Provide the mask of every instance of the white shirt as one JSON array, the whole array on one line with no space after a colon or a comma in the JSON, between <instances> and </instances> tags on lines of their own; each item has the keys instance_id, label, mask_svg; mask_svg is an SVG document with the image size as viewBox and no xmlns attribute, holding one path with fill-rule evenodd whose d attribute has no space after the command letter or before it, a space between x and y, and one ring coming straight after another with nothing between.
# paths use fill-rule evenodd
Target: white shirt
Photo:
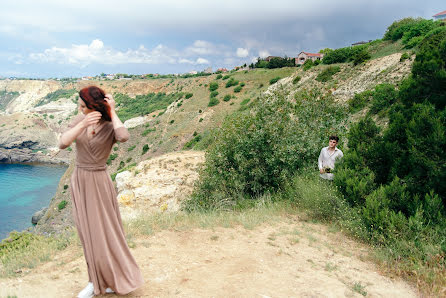
<instances>
[{"instance_id":1,"label":"white shirt","mask_svg":"<svg viewBox=\"0 0 446 298\"><path fill-rule=\"evenodd\" d=\"M334 169L335 163L338 160L343 157L343 152L339 149L336 146L334 151L330 151L328 146L323 148L322 147L318 160L318 164L319 170L328 167L331 169ZM332 180L333 178L333 174L331 173L322 173L324 174L320 174L321 178Z\"/></svg>"}]
</instances>

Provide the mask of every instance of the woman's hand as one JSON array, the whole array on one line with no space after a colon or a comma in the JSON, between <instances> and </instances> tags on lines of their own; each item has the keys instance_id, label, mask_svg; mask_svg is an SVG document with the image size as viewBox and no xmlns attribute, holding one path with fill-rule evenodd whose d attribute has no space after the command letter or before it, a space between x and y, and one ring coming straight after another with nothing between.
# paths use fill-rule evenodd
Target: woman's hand
<instances>
[{"instance_id":1,"label":"woman's hand","mask_svg":"<svg viewBox=\"0 0 446 298\"><path fill-rule=\"evenodd\" d=\"M102 115L101 113L97 111L93 111L93 112L88 113L82 121L84 128L88 127L89 126L94 125L98 123L102 117Z\"/></svg>"},{"instance_id":2,"label":"woman's hand","mask_svg":"<svg viewBox=\"0 0 446 298\"><path fill-rule=\"evenodd\" d=\"M110 107L111 111L114 111L115 110L115 106L116 104L114 99L113 98L112 94L106 94L104 99L108 104Z\"/></svg>"}]
</instances>

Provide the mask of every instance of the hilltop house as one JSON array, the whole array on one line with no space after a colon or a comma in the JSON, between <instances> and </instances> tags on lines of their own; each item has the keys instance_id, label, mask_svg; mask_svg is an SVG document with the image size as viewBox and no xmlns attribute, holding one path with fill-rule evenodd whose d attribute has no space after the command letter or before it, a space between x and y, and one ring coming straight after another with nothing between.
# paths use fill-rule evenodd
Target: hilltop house
<instances>
[{"instance_id":1,"label":"hilltop house","mask_svg":"<svg viewBox=\"0 0 446 298\"><path fill-rule=\"evenodd\" d=\"M361 45L366 44L371 42L373 40L368 40L370 41L360 41L352 44L352 46Z\"/></svg>"},{"instance_id":2,"label":"hilltop house","mask_svg":"<svg viewBox=\"0 0 446 298\"><path fill-rule=\"evenodd\" d=\"M314 61L313 62L316 60L320 60L323 58L324 54L318 53L316 53L300 52L295 61L296 65L300 65L304 64L306 60L310 59Z\"/></svg>"},{"instance_id":3,"label":"hilltop house","mask_svg":"<svg viewBox=\"0 0 446 298\"><path fill-rule=\"evenodd\" d=\"M444 11L443 11L434 15L433 18L436 20L446 20L446 10Z\"/></svg>"}]
</instances>

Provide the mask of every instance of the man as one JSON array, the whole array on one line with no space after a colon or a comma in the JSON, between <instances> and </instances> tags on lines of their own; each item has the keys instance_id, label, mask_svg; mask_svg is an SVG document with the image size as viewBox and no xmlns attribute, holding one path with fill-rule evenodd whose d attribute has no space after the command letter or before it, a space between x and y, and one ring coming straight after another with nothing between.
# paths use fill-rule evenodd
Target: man
<instances>
[{"instance_id":1,"label":"man","mask_svg":"<svg viewBox=\"0 0 446 298\"><path fill-rule=\"evenodd\" d=\"M318 165L320 172L320 177L329 180L333 180L334 175L333 175L332 171L334 168L336 161L343 157L343 152L336 147L338 143L339 139L337 136L333 135L329 137L329 146L321 149L320 155L318 159Z\"/></svg>"}]
</instances>

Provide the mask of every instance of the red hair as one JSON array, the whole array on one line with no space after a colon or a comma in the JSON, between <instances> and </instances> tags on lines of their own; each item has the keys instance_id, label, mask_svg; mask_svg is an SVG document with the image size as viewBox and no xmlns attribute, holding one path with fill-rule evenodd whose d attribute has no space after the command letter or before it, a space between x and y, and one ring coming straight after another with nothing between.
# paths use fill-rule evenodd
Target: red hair
<instances>
[{"instance_id":1,"label":"red hair","mask_svg":"<svg viewBox=\"0 0 446 298\"><path fill-rule=\"evenodd\" d=\"M80 90L79 95L84 102L87 108L92 110L99 111L102 115L102 119L106 121L111 121L110 107L105 100L105 92L98 87L94 86L90 86L84 88Z\"/></svg>"}]
</instances>

